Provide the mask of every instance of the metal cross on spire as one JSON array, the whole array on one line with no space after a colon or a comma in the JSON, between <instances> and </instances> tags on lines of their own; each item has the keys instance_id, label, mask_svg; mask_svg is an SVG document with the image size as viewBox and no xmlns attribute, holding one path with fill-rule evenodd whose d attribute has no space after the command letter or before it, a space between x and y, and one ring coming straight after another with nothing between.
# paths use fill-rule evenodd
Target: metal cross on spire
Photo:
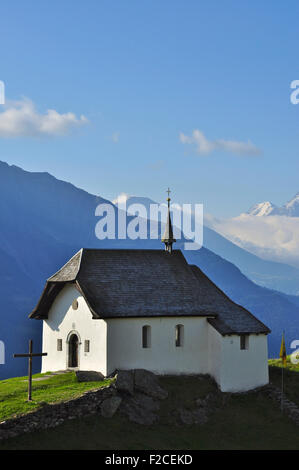
<instances>
[{"instance_id":1,"label":"metal cross on spire","mask_svg":"<svg viewBox=\"0 0 299 470\"><path fill-rule=\"evenodd\" d=\"M167 191L166 191L168 195L167 201L168 205L168 209L170 206L170 199L171 201L170 195L171 191L169 187L168 187Z\"/></svg>"}]
</instances>

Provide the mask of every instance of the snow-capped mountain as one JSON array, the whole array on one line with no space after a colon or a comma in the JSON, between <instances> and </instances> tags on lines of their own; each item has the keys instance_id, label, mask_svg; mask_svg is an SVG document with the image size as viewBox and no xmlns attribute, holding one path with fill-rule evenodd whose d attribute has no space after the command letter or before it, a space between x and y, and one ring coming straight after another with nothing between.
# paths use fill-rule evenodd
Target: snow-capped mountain
<instances>
[{"instance_id":1,"label":"snow-capped mountain","mask_svg":"<svg viewBox=\"0 0 299 470\"><path fill-rule=\"evenodd\" d=\"M278 207L276 206L272 203L268 201L265 202L259 203L258 203L251 207L247 213L247 214L255 216L262 216L273 215L273 212L277 213Z\"/></svg>"},{"instance_id":2,"label":"snow-capped mountain","mask_svg":"<svg viewBox=\"0 0 299 470\"><path fill-rule=\"evenodd\" d=\"M284 209L285 213L285 215L287 215L291 217L299 217L299 191L294 197L294 198L284 205L282 209Z\"/></svg>"},{"instance_id":3,"label":"snow-capped mountain","mask_svg":"<svg viewBox=\"0 0 299 470\"><path fill-rule=\"evenodd\" d=\"M208 226L233 243L255 255L265 260L274 261L287 264L299 268L299 191L291 200L282 206L278 206L268 201L256 204L246 213L242 213L236 217L224 219L209 217ZM299 291L297 288L296 295Z\"/></svg>"},{"instance_id":4,"label":"snow-capped mountain","mask_svg":"<svg viewBox=\"0 0 299 470\"><path fill-rule=\"evenodd\" d=\"M299 191L292 199L281 207L279 207L268 201L256 204L247 212L248 215L259 216L268 216L281 215L291 217L299 217Z\"/></svg>"}]
</instances>

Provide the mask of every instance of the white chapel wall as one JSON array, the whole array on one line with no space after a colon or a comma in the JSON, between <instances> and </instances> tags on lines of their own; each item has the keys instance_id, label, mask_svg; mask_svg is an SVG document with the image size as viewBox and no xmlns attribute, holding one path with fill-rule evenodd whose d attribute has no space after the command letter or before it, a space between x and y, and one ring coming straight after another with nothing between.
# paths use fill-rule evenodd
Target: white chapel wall
<instances>
[{"instance_id":1,"label":"white chapel wall","mask_svg":"<svg viewBox=\"0 0 299 470\"><path fill-rule=\"evenodd\" d=\"M94 320L85 300L73 285L67 285L57 296L49 312L48 319L43 321L43 350L49 354L42 360L42 372L67 369L68 365L68 349L67 338L73 330L78 335L81 342L79 346L79 369L84 370L96 370L108 375L116 369L125 369L144 368L159 374L191 374L208 373L215 378L222 391L239 391L251 389L268 383L267 335L249 335L249 349L240 350L240 335L222 336L202 317L161 317L139 318L122 318L102 320ZM151 326L151 343L149 348L142 348L142 328L145 324ZM183 346L175 347L175 326L179 324L184 325ZM90 352L84 352L84 340L90 340ZM57 351L57 339L62 339L62 351ZM78 299L78 310L73 310L72 304L74 299Z\"/></svg>"},{"instance_id":2,"label":"white chapel wall","mask_svg":"<svg viewBox=\"0 0 299 470\"><path fill-rule=\"evenodd\" d=\"M48 319L43 321L43 351L47 352L48 356L43 357L42 364L42 372L61 370L65 370L68 366L68 349L67 338L72 331L79 336L81 343L79 346L79 368L82 370L96 370L102 372L105 376L107 372L106 340L107 326L105 320L94 320L85 300L79 292L73 285L69 284L63 288L54 301L48 315ZM90 352L84 352L84 340L90 340ZM57 351L57 339L62 339L62 351ZM78 299L78 310L72 309L72 301Z\"/></svg>"},{"instance_id":3,"label":"white chapel wall","mask_svg":"<svg viewBox=\"0 0 299 470\"><path fill-rule=\"evenodd\" d=\"M208 323L208 373L215 379L219 386L221 382L221 375L222 353L222 343L223 337Z\"/></svg>"},{"instance_id":4,"label":"white chapel wall","mask_svg":"<svg viewBox=\"0 0 299 470\"><path fill-rule=\"evenodd\" d=\"M108 370L108 374L113 372L116 369L126 369L143 368L161 374L208 373L208 325L206 318L196 317L151 317L149 318L135 318L111 319L107 321L108 329L108 350L107 354ZM142 327L148 324L151 328L151 346L148 348L142 348ZM184 327L184 332L183 347L175 347L175 326L181 323Z\"/></svg>"},{"instance_id":5,"label":"white chapel wall","mask_svg":"<svg viewBox=\"0 0 299 470\"><path fill-rule=\"evenodd\" d=\"M223 392L245 391L251 389L267 384L269 379L268 374L268 358L267 335L261 334L250 334L248 349L240 350L240 336L236 335L222 336L221 363L220 379L219 383L220 387Z\"/></svg>"}]
</instances>

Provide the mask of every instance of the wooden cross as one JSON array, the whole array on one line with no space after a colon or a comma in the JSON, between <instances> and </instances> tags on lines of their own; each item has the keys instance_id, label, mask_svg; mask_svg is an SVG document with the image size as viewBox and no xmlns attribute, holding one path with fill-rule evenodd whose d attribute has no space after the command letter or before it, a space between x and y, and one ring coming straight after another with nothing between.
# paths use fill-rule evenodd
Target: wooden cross
<instances>
[{"instance_id":1,"label":"wooden cross","mask_svg":"<svg viewBox=\"0 0 299 470\"><path fill-rule=\"evenodd\" d=\"M13 356L14 358L21 357L27 357L28 359L28 401L32 401L32 358L35 357L47 356L47 353L33 353L33 341L29 339L29 353L25 354L14 354Z\"/></svg>"}]
</instances>

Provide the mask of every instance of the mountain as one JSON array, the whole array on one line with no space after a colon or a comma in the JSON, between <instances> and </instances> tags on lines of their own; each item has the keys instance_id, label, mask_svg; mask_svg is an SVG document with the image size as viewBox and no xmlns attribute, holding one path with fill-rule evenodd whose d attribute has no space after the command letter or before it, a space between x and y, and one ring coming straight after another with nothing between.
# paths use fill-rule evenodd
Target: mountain
<instances>
[{"instance_id":1,"label":"mountain","mask_svg":"<svg viewBox=\"0 0 299 470\"><path fill-rule=\"evenodd\" d=\"M277 213L278 209L279 208L272 203L268 201L265 202L259 203L258 203L251 207L247 213L249 215L258 216L262 216L273 215L273 213Z\"/></svg>"},{"instance_id":2,"label":"mountain","mask_svg":"<svg viewBox=\"0 0 299 470\"><path fill-rule=\"evenodd\" d=\"M299 191L294 197L293 199L292 199L283 206L282 210L284 210L285 211L284 215L287 215L291 217L299 217Z\"/></svg>"},{"instance_id":3,"label":"mountain","mask_svg":"<svg viewBox=\"0 0 299 470\"><path fill-rule=\"evenodd\" d=\"M272 261L264 260L244 249L238 246L227 239L208 226L204 225L203 232L203 243L205 247L234 264L252 281L261 286L280 291L290 295L299 295L299 269L286 264ZM150 206L157 203L149 198L144 197L121 195L119 200L122 202L126 201L127 210L130 214L130 207L134 204L142 204L146 209L148 214L150 214ZM118 199L113 202L118 206Z\"/></svg>"},{"instance_id":4,"label":"mountain","mask_svg":"<svg viewBox=\"0 0 299 470\"><path fill-rule=\"evenodd\" d=\"M241 247L238 246L208 227L204 227L204 246L234 264L251 280L258 285L283 292L290 295L299 295L299 269L287 264L263 259Z\"/></svg>"},{"instance_id":5,"label":"mountain","mask_svg":"<svg viewBox=\"0 0 299 470\"><path fill-rule=\"evenodd\" d=\"M299 217L299 191L293 198L281 207L276 206L269 201L256 204L246 213L254 216L268 216L281 215L291 217Z\"/></svg>"},{"instance_id":6,"label":"mountain","mask_svg":"<svg viewBox=\"0 0 299 470\"><path fill-rule=\"evenodd\" d=\"M0 365L0 378L26 374L27 366L26 359L13 359L13 353L27 352L29 338L34 339L34 351L41 351L41 321L28 320L28 314L35 305L47 278L56 271L77 251L82 247L93 248L161 248L161 240L111 240L107 239L99 240L95 235L95 226L99 219L94 215L98 204L103 203L113 206L111 202L77 188L71 184L57 179L47 173L33 173L0 162L0 292L2 300L0 318L0 340L5 342L6 361L5 365ZM299 308L284 295L258 286L244 276L237 267L205 248L197 251L185 251L185 255L190 263L196 264L234 300L248 308L273 330L269 338L269 351L272 356L278 356L281 329L285 327L287 339L299 338ZM184 239L175 244L177 249L184 249ZM34 359L34 370L38 371L40 364L39 359Z\"/></svg>"}]
</instances>

